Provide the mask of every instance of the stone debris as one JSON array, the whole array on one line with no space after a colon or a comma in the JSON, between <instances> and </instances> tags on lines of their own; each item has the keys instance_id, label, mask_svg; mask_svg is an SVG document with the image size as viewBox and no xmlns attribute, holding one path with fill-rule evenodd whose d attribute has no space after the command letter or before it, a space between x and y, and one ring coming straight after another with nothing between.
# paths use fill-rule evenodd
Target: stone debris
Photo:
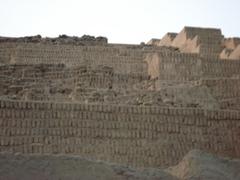
<instances>
[{"instance_id":1,"label":"stone debris","mask_svg":"<svg viewBox=\"0 0 240 180\"><path fill-rule=\"evenodd\" d=\"M68 36L64 34L63 35L59 35L59 37L55 38L51 38L45 37L47 38L42 38L41 35L32 36L28 36L19 38L3 37L0 37L0 43L5 43L9 42L14 43L34 43L53 44L61 44L80 45L103 45L108 43L108 42L107 38L99 36L100 37L96 37L88 35L83 35L82 37L72 36Z\"/></svg>"}]
</instances>

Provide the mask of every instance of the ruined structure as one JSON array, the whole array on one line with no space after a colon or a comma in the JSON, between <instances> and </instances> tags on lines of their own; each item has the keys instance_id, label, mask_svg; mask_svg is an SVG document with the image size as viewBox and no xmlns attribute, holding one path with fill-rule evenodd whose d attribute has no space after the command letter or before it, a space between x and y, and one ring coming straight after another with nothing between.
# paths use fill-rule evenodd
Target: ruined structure
<instances>
[{"instance_id":1,"label":"ruined structure","mask_svg":"<svg viewBox=\"0 0 240 180\"><path fill-rule=\"evenodd\" d=\"M220 29L211 29L186 27L179 33L168 33L161 39L155 39L146 44L137 45L109 44L106 38L86 36L81 38L62 35L57 38L43 38L39 36L20 38L0 38L0 151L17 152L29 154L57 154L80 155L84 157L112 162L135 167L164 167L175 164L189 151L196 148L219 155L240 158L240 43L238 38L225 38L222 34Z\"/></svg>"}]
</instances>

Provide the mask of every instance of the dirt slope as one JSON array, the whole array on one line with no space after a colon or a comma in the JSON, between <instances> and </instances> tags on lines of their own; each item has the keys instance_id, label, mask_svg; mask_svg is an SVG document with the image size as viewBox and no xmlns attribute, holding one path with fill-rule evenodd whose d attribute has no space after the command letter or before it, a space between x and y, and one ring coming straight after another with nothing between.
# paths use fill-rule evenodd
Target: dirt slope
<instances>
[{"instance_id":1,"label":"dirt slope","mask_svg":"<svg viewBox=\"0 0 240 180\"><path fill-rule=\"evenodd\" d=\"M0 180L203 180L240 180L240 160L233 160L221 158L196 150L195 150L188 153L178 165L164 170L158 169L151 169L135 170L130 168L98 161L94 161L75 156L51 155L27 155L3 153L0 154Z\"/></svg>"}]
</instances>

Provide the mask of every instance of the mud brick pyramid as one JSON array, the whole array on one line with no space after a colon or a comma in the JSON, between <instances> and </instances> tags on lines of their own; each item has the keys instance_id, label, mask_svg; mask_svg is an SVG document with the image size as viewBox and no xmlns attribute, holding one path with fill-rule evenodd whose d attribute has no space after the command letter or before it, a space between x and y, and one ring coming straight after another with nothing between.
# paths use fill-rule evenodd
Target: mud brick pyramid
<instances>
[{"instance_id":1,"label":"mud brick pyramid","mask_svg":"<svg viewBox=\"0 0 240 180\"><path fill-rule=\"evenodd\" d=\"M26 154L57 154L74 155L136 167L164 167L174 165L188 152L193 149L198 149L219 155L240 159L240 38L225 38L219 29L186 27L179 33L168 33L161 39L154 39L145 44L136 45L124 44L111 44L103 37L84 36L80 38L62 35L57 38L44 38L37 36L18 38L0 37L0 152L18 152Z\"/></svg>"}]
</instances>

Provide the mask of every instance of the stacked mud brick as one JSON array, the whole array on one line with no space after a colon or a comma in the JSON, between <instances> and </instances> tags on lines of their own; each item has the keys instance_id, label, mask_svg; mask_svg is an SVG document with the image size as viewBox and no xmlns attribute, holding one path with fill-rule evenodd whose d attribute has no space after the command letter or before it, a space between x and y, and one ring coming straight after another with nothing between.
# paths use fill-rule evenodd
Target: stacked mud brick
<instances>
[{"instance_id":1,"label":"stacked mud brick","mask_svg":"<svg viewBox=\"0 0 240 180\"><path fill-rule=\"evenodd\" d=\"M58 38L48 39L37 36L17 39L7 38L0 38L0 151L17 152L32 154L58 154L79 155L84 157L118 163L136 167L163 167L176 164L189 150L200 149L220 155L240 158L240 62L238 58L232 59L223 52L230 48L235 53L234 57L238 57L238 41L225 39L219 29L185 27L180 33L168 33L164 38L152 41L146 45L109 44L105 38L97 38L86 36L79 38L62 35ZM132 92L137 93L146 92L145 97L150 93L158 93L165 86L175 87L187 85L204 87L221 106L217 109L212 109L188 107L177 108L152 105L129 105L127 96ZM110 103L118 97L126 103Z\"/></svg>"}]
</instances>

